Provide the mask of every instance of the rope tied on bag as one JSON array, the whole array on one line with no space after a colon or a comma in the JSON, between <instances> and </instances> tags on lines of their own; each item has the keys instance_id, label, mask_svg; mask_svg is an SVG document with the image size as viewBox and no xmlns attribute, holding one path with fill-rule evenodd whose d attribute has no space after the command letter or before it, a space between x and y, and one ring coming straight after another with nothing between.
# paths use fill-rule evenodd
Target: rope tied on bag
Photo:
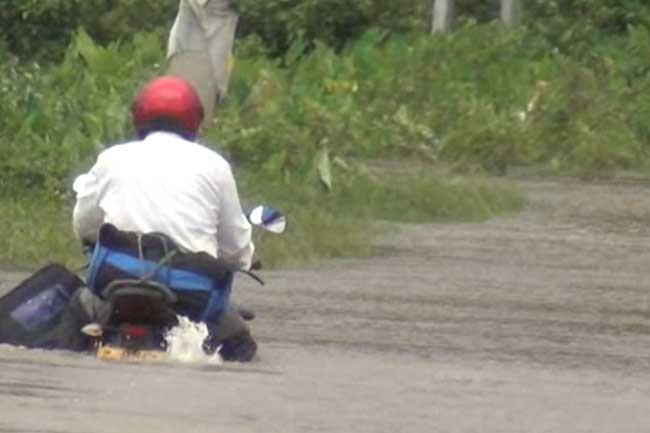
<instances>
[{"instance_id":1,"label":"rope tied on bag","mask_svg":"<svg viewBox=\"0 0 650 433\"><path fill-rule=\"evenodd\" d=\"M148 234L148 236L152 236L158 238L161 242L163 246L164 255L161 259L157 261L156 267L150 272L146 274L146 261L144 252L143 239L144 236L140 233L137 234L138 251L141 268L141 275L139 279L140 282L145 282L156 277L159 271L165 266L171 262L178 252L178 249L176 248L170 250L166 236L156 233ZM169 282L169 275L170 269L168 266L167 271L167 276L166 281Z\"/></svg>"}]
</instances>

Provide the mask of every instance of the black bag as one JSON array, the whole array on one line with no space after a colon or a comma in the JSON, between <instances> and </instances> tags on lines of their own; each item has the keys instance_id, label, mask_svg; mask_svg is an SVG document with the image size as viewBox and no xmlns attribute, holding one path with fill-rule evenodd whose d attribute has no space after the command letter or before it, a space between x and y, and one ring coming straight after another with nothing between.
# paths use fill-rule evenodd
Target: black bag
<instances>
[{"instance_id":1,"label":"black bag","mask_svg":"<svg viewBox=\"0 0 650 433\"><path fill-rule=\"evenodd\" d=\"M39 270L0 299L0 343L5 343L30 347L61 348L67 348L64 343L56 343L53 333L62 326L65 321L71 321L65 316L70 316L70 308L79 289L85 286L84 282L75 274L62 265L58 264L51 264ZM81 317L73 317L74 328L85 320Z\"/></svg>"}]
</instances>

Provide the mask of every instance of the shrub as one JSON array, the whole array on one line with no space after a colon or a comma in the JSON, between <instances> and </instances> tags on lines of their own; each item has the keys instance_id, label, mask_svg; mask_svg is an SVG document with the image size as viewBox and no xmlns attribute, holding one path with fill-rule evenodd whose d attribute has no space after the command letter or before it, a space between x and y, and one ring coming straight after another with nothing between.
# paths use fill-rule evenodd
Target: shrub
<instances>
[{"instance_id":1,"label":"shrub","mask_svg":"<svg viewBox=\"0 0 650 433\"><path fill-rule=\"evenodd\" d=\"M17 186L49 189L55 192L64 190L72 171L80 169L80 165L94 157L100 145L124 138L130 131L128 112L129 102L144 79L155 75L160 71L156 65L161 60L160 39L154 34L136 36L130 44L113 44L107 47L96 46L85 32L81 32L67 51L63 63L44 70L37 64L22 66L7 60L1 63L4 72L0 75L0 96L4 102L0 110L0 152L4 155L0 165L2 170L1 189L11 191Z\"/></svg>"},{"instance_id":2,"label":"shrub","mask_svg":"<svg viewBox=\"0 0 650 433\"><path fill-rule=\"evenodd\" d=\"M59 60L78 28L83 27L90 31L93 38L102 44L131 38L137 32L159 29L165 31L170 29L179 0L6 0L0 10L0 24L6 44L13 53L23 58L34 58L50 60Z\"/></svg>"},{"instance_id":3,"label":"shrub","mask_svg":"<svg viewBox=\"0 0 650 433\"><path fill-rule=\"evenodd\" d=\"M555 51L540 36L523 29L509 30L495 24L481 25L470 24L452 34L433 37L412 35L386 37L382 30L371 30L340 51L318 42L306 53L307 40L296 40L281 61L258 54L264 50L255 39L246 40L234 74L229 101L207 130L207 139L229 153L236 164L247 165L275 180L306 182L331 188L338 174L360 169L350 162L358 158L417 157L447 160L459 168L504 173L513 165L541 164L560 169L578 169L584 173L623 168L642 168L648 165L649 126L647 120L650 109L647 96L650 83L649 31L643 27L631 28L626 35L600 45L589 59L572 59ZM0 94L5 102L0 109L0 151L4 152L2 188L9 191L19 185L63 191L72 172L94 157L99 145L119 141L130 135L128 107L142 81L161 72L163 37L160 33L137 34L133 40L99 46L83 31L78 33L60 64L45 67L18 63L6 53L0 63ZM535 81L550 82L536 107L523 122L518 118L535 92Z\"/></svg>"}]
</instances>

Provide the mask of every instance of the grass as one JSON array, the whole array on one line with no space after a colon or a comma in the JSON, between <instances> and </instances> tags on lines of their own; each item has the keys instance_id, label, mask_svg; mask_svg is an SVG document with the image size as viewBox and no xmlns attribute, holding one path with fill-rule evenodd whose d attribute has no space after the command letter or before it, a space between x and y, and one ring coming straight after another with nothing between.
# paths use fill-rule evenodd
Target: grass
<instances>
[{"instance_id":1,"label":"grass","mask_svg":"<svg viewBox=\"0 0 650 433\"><path fill-rule=\"evenodd\" d=\"M72 233L71 214L71 207L60 201L36 192L28 192L12 198L4 197L0 198L0 263L3 267L24 268L34 268L49 262L60 262L72 267L79 267L84 264L85 258L81 252L81 246Z\"/></svg>"},{"instance_id":2,"label":"grass","mask_svg":"<svg viewBox=\"0 0 650 433\"><path fill-rule=\"evenodd\" d=\"M381 232L376 221L411 222L438 221L480 221L501 213L515 211L523 205L523 199L517 191L486 179L474 178L448 178L437 175L406 175L386 174L380 177L363 175L351 177L328 193L296 183L276 184L264 184L254 177L242 177L240 182L247 205L262 203L278 207L289 217L289 229L285 235L279 236L263 233L255 233L260 255L266 267L295 266L331 257L366 256L373 254L372 239ZM7 267L32 269L52 261L64 263L71 267L83 266L86 259L71 230L71 206L38 193L27 193L13 198L0 198L0 265Z\"/></svg>"}]
</instances>

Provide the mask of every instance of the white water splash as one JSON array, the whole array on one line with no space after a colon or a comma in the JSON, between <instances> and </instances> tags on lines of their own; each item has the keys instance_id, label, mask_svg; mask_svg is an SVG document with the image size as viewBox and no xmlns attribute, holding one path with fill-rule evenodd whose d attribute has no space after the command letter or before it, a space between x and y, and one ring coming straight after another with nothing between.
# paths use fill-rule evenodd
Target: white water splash
<instances>
[{"instance_id":1,"label":"white water splash","mask_svg":"<svg viewBox=\"0 0 650 433\"><path fill-rule=\"evenodd\" d=\"M202 344L204 340L208 335L207 326L203 323L197 323L193 322L187 318L178 316L179 324L166 333L165 338L167 345L167 354L170 360L187 363L197 363L220 364L224 361L216 351L213 355L208 355L203 351Z\"/></svg>"}]
</instances>

